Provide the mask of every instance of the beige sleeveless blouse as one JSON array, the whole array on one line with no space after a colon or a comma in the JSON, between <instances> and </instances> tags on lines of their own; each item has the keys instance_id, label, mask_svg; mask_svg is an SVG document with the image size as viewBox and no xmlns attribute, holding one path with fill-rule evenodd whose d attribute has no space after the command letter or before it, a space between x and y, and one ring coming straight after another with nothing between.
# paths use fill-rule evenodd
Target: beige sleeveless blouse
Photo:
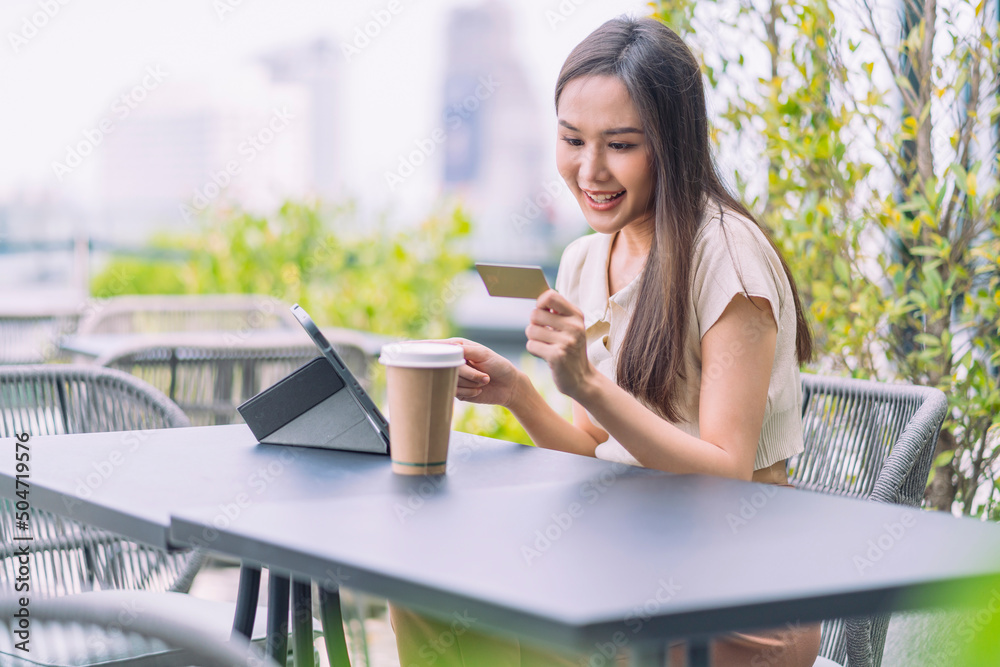
<instances>
[{"instance_id":1,"label":"beige sleeveless blouse","mask_svg":"<svg viewBox=\"0 0 1000 667\"><path fill-rule=\"evenodd\" d=\"M697 438L699 434L698 416L702 372L701 339L719 318L732 299L739 294L768 299L778 329L776 347L763 424L754 467L761 471L803 450L801 415L801 390L796 349L796 317L793 294L777 255L760 229L751 221L728 209L722 216L718 204L709 204L694 245L686 352L687 376L679 403L682 419L674 425ZM614 380L618 351L635 307L638 290L638 277L614 295L609 295L607 285L608 263L614 235L592 234L573 241L563 252L555 287L584 313L589 361L602 373ZM638 461L613 437L597 447L597 458L637 465ZM647 405L652 411L662 415L655 407Z\"/></svg>"}]
</instances>

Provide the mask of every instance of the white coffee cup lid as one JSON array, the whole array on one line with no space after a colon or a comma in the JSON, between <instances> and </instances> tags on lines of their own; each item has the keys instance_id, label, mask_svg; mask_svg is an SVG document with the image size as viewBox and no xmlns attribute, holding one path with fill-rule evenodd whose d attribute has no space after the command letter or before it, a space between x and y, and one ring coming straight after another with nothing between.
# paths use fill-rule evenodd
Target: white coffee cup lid
<instances>
[{"instance_id":1,"label":"white coffee cup lid","mask_svg":"<svg viewBox=\"0 0 1000 667\"><path fill-rule=\"evenodd\" d=\"M389 344L382 346L379 361L382 365L417 368L439 368L460 366L465 363L464 350L460 345L446 343L426 342L403 342Z\"/></svg>"}]
</instances>

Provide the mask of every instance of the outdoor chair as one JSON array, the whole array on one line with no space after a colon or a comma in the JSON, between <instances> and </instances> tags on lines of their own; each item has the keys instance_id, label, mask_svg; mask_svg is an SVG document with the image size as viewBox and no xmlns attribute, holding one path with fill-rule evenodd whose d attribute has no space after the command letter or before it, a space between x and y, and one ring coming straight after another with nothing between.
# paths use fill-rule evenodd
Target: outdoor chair
<instances>
[{"instance_id":1,"label":"outdoor chair","mask_svg":"<svg viewBox=\"0 0 1000 667\"><path fill-rule=\"evenodd\" d=\"M798 488L914 507L919 507L924 494L939 430L947 409L947 400L942 392L934 388L802 374L802 411L805 448L803 453L789 460L788 472L789 482ZM888 614L871 617L829 620L823 623L820 656L850 667L880 667L889 618Z\"/></svg>"},{"instance_id":2,"label":"outdoor chair","mask_svg":"<svg viewBox=\"0 0 1000 667\"><path fill-rule=\"evenodd\" d=\"M0 366L0 437L10 438L24 431L31 436L148 429L189 426L189 422L181 410L153 387L129 375L107 368L53 364L38 366ZM29 524L34 538L29 558L32 575L32 599L106 589L130 589L187 591L205 556L200 550L168 552L131 542L119 536L58 515L31 508ZM15 554L15 501L0 498L0 592L13 592L18 564Z\"/></svg>"},{"instance_id":3,"label":"outdoor chair","mask_svg":"<svg viewBox=\"0 0 1000 667\"><path fill-rule=\"evenodd\" d=\"M319 349L303 334L302 344L275 346L256 344L253 339L228 345L206 340L205 344L149 345L122 349L96 360L97 364L120 370L142 379L163 392L183 410L193 425L207 425L241 423L242 419L236 409L241 403L274 384L319 355ZM355 344L334 340L330 342L363 386L368 386L369 355Z\"/></svg>"},{"instance_id":4,"label":"outdoor chair","mask_svg":"<svg viewBox=\"0 0 1000 667\"><path fill-rule=\"evenodd\" d=\"M134 295L95 300L81 319L78 330L80 334L120 334L192 331L243 331L261 329L290 329L299 327L287 304L270 296L239 294L219 294L215 295Z\"/></svg>"},{"instance_id":5,"label":"outdoor chair","mask_svg":"<svg viewBox=\"0 0 1000 667\"><path fill-rule=\"evenodd\" d=\"M57 341L60 336L74 331L77 324L77 316L73 314L0 314L0 364L34 364L65 360L65 356L58 348Z\"/></svg>"},{"instance_id":6,"label":"outdoor chair","mask_svg":"<svg viewBox=\"0 0 1000 667\"><path fill-rule=\"evenodd\" d=\"M18 598L5 595L0 598L0 662L3 667L75 666L80 665L122 666L128 663L127 655L142 655L141 660L131 664L217 667L256 666L277 667L277 663L264 655L260 648L238 635L229 639L227 620L212 603L176 593L153 594L133 591L115 591L111 595L87 593L52 599L31 599L28 609L30 624L27 634L30 652L19 650L17 645L26 635L17 635L20 607Z\"/></svg>"}]
</instances>

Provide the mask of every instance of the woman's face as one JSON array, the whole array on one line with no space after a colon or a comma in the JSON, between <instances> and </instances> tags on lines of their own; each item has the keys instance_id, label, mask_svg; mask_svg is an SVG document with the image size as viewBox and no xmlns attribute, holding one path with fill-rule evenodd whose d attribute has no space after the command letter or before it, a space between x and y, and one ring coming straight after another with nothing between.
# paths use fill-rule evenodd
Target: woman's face
<instances>
[{"instance_id":1,"label":"woman's face","mask_svg":"<svg viewBox=\"0 0 1000 667\"><path fill-rule=\"evenodd\" d=\"M576 78L565 84L558 103L557 168L577 200L589 225L596 231L610 234L629 226L637 232L652 230L652 207L653 179L649 149L638 114L624 85L615 77L601 75Z\"/></svg>"}]
</instances>

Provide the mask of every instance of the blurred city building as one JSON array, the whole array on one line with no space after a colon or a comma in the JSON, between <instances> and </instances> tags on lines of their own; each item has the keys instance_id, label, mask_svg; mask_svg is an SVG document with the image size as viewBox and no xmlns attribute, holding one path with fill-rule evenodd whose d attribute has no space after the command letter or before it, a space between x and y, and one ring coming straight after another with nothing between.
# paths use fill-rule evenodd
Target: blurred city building
<instances>
[{"instance_id":1,"label":"blurred city building","mask_svg":"<svg viewBox=\"0 0 1000 667\"><path fill-rule=\"evenodd\" d=\"M306 173L306 190L324 199L334 199L343 194L341 184L342 166L339 159L342 153L339 123L342 113L342 99L345 94L341 78L342 54L332 40L320 39L301 47L292 47L264 57L262 61L269 70L273 82L300 85L306 97L305 133L309 139L305 157Z\"/></svg>"},{"instance_id":2,"label":"blurred city building","mask_svg":"<svg viewBox=\"0 0 1000 667\"><path fill-rule=\"evenodd\" d=\"M142 106L122 120L105 141L102 172L104 211L102 227L92 230L95 236L140 242L156 230L182 231L186 225L196 225L199 213L210 206L231 201L249 209L265 211L278 205L284 198L315 196L330 198L338 195L337 102L340 95L338 69L341 57L332 41L323 39L267 55L251 65L226 89L209 91L173 86L156 105Z\"/></svg>"},{"instance_id":3,"label":"blurred city building","mask_svg":"<svg viewBox=\"0 0 1000 667\"><path fill-rule=\"evenodd\" d=\"M490 0L478 6L457 8L450 13L446 34L443 119L446 135L443 171L444 191L460 196L477 224L472 250L478 259L530 262L544 262L551 259L553 232L553 200L563 185L545 177L545 135L538 121L542 112L526 78L523 64L512 47L510 6L495 0Z\"/></svg>"}]
</instances>

